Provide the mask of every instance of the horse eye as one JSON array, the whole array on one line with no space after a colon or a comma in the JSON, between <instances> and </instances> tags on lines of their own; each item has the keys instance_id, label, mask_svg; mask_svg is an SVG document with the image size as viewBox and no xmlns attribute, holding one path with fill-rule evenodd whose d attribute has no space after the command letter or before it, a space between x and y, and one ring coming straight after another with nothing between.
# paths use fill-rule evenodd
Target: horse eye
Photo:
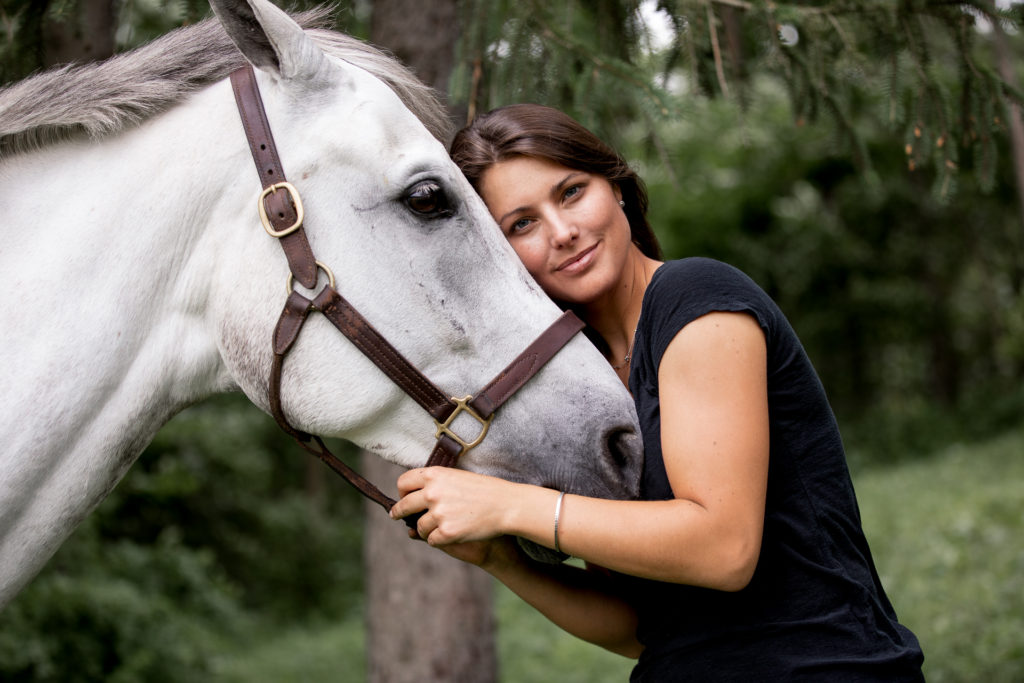
<instances>
[{"instance_id":1,"label":"horse eye","mask_svg":"<svg viewBox=\"0 0 1024 683\"><path fill-rule=\"evenodd\" d=\"M447 195L443 189L437 182L428 180L416 184L408 193L405 198L406 205L414 212L428 218L434 218L450 216L452 212Z\"/></svg>"}]
</instances>

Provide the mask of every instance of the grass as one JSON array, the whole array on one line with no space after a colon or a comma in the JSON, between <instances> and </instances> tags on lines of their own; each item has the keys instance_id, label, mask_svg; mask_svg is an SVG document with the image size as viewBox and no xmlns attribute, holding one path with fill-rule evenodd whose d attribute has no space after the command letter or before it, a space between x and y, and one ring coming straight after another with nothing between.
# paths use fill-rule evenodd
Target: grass
<instances>
[{"instance_id":1,"label":"grass","mask_svg":"<svg viewBox=\"0 0 1024 683\"><path fill-rule=\"evenodd\" d=\"M1024 681L1024 429L979 444L951 446L925 459L886 467L877 465L854 474L864 522L881 577L902 621L918 635L926 654L925 673L930 683L973 681L1000 683ZM501 683L620 683L627 680L633 662L577 640L559 630L500 586L496 598ZM357 613L340 624L279 632L222 661L217 681L364 681L362 626Z\"/></svg>"},{"instance_id":2,"label":"grass","mask_svg":"<svg viewBox=\"0 0 1024 683\"><path fill-rule=\"evenodd\" d=\"M925 675L931 683L970 681L1005 683L1024 681L1024 431L1017 431L979 445L953 445L931 458L891 468L873 468L855 477L864 525L882 580L902 621L918 635L925 653Z\"/></svg>"},{"instance_id":3,"label":"grass","mask_svg":"<svg viewBox=\"0 0 1024 683\"><path fill-rule=\"evenodd\" d=\"M224 645L225 656L217 662L213 678L218 683L255 683L259 682L288 683L357 683L366 680L365 641L363 623L359 611L355 611L350 617L334 623L312 623L304 626L270 627L233 653L228 645Z\"/></svg>"}]
</instances>

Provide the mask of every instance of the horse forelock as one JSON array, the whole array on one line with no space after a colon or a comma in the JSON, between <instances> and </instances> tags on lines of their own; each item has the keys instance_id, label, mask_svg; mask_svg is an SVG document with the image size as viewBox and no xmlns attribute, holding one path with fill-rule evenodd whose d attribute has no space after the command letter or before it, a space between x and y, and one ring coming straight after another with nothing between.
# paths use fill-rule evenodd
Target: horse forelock
<instances>
[{"instance_id":1,"label":"horse forelock","mask_svg":"<svg viewBox=\"0 0 1024 683\"><path fill-rule=\"evenodd\" d=\"M190 26L179 28L143 46L100 62L58 67L0 89L0 159L78 136L98 139L132 127L178 103L197 90L227 77L246 61L214 17ZM331 10L321 8L292 15L326 53L364 69L388 85L436 138L446 143L451 124L436 94L392 56L355 38L324 28Z\"/></svg>"}]
</instances>

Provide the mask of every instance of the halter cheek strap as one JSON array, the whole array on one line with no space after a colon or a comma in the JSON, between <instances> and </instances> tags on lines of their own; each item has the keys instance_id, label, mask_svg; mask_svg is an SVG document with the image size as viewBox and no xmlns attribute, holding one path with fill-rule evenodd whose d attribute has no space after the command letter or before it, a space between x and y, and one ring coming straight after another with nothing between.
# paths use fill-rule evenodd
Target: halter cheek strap
<instances>
[{"instance_id":1,"label":"halter cheek strap","mask_svg":"<svg viewBox=\"0 0 1024 683\"><path fill-rule=\"evenodd\" d=\"M304 212L298 192L286 179L273 139L252 68L248 65L231 74L231 83L250 149L264 189L259 198L258 210L266 232L279 240L290 267L289 294L273 334L273 359L268 389L268 396L271 413L282 429L294 437L304 449L317 456L365 496L388 510L395 504L393 500L331 453L320 438L297 429L288 422L281 402L281 382L284 360L297 338L311 311L319 311L368 358L434 418L436 443L425 465L455 466L458 458L483 440L496 411L567 343L585 325L568 310L475 396L458 399L447 396L406 359L335 289L333 275L327 267L315 259L302 226ZM452 422L464 411L480 423L480 432L473 439L464 439L452 430ZM290 289L292 277L308 289L315 288L320 268L326 271L330 281L313 300ZM405 522L415 529L416 517L409 517Z\"/></svg>"}]
</instances>

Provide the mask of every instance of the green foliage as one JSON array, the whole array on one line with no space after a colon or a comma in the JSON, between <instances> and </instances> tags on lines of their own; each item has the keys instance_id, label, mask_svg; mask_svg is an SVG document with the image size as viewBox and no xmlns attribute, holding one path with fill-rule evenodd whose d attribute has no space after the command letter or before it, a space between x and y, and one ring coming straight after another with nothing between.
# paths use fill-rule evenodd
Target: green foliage
<instances>
[{"instance_id":1,"label":"green foliage","mask_svg":"<svg viewBox=\"0 0 1024 683\"><path fill-rule=\"evenodd\" d=\"M668 257L706 254L743 268L771 294L790 318L823 379L849 441L881 461L929 451L956 435L980 435L1017 423L1022 408L1020 307L1024 304L1021 275L1024 264L1024 239L1015 220L1010 168L1001 168L993 191L985 193L966 178L955 197L940 200L930 191L935 175L921 169L908 174L895 133L866 127L862 136L875 161L876 182L867 183L826 126L793 126L790 105L776 80L762 79L748 95L757 117L721 99L693 103L688 117L658 127L670 165L645 162L647 141L639 124L630 131L635 142L626 148L649 185L652 221Z\"/></svg>"},{"instance_id":2,"label":"green foliage","mask_svg":"<svg viewBox=\"0 0 1024 683\"><path fill-rule=\"evenodd\" d=\"M64 544L39 577L0 614L0 679L35 681L185 681L214 674L224 653L247 645L253 637L269 638L275 629L359 614L361 589L361 498L282 434L273 421L235 396L208 401L179 415L166 426L117 488Z\"/></svg>"},{"instance_id":3,"label":"green foliage","mask_svg":"<svg viewBox=\"0 0 1024 683\"><path fill-rule=\"evenodd\" d=\"M269 624L254 632L246 640L237 640L221 653L216 665L216 674L208 679L217 683L252 683L256 681L278 683L355 683L366 680L365 631L363 620L359 613L353 613L339 619L305 621L300 623Z\"/></svg>"},{"instance_id":4,"label":"green foliage","mask_svg":"<svg viewBox=\"0 0 1024 683\"><path fill-rule=\"evenodd\" d=\"M925 676L932 683L979 681L1007 683L1024 679L1024 642L1019 638L1024 621L1024 547L1021 543L1024 502L1024 432L1017 430L978 445L953 445L930 458L896 467L866 469L855 478L866 532L884 585L903 623L917 633L925 654Z\"/></svg>"},{"instance_id":5,"label":"green foliage","mask_svg":"<svg viewBox=\"0 0 1024 683\"><path fill-rule=\"evenodd\" d=\"M0 5L0 35L6 39L0 40L0 85L18 80L42 69L48 65L46 28L54 26L69 26L76 32L96 30L93 26L85 27L82 10L85 0L4 0ZM208 0L126 0L116 3L116 23L111 27L117 52L129 50L152 40L173 29L200 21L212 14ZM334 13L334 27L356 36L365 36L368 32L370 9L369 0L354 0L338 4ZM329 4L315 0L293 0L280 5L290 11L300 11Z\"/></svg>"},{"instance_id":6,"label":"green foliage","mask_svg":"<svg viewBox=\"0 0 1024 683\"><path fill-rule=\"evenodd\" d=\"M5 83L22 78L40 67L43 63L42 27L47 17L45 3L40 3L29 0L8 0L0 9L0 34L6 38L0 42L0 83Z\"/></svg>"},{"instance_id":7,"label":"green foliage","mask_svg":"<svg viewBox=\"0 0 1024 683\"><path fill-rule=\"evenodd\" d=\"M612 128L636 115L635 100L614 95L625 86L645 100L643 105L668 114L666 96L634 63L642 31L637 12L638 0L554 3L531 0L527 2L471 0L462 3L464 36L457 47L458 56L449 94L455 104L467 104L471 116L503 104L530 101L558 106L575 114L584 124L615 139Z\"/></svg>"},{"instance_id":8,"label":"green foliage","mask_svg":"<svg viewBox=\"0 0 1024 683\"><path fill-rule=\"evenodd\" d=\"M616 147L622 144L621 129L631 121L643 121L653 138L675 117L686 116L694 98L724 98L750 109L760 79L769 74L785 86L794 118L799 124L825 121L846 155L865 178L873 178L876 161L862 124L866 118L900 137L888 142L904 153L908 167L931 170L932 190L940 201L955 195L960 176L966 173L986 191L995 184L1000 135L1005 134L1003 111L1008 100L1021 101L1020 92L997 74L990 37L976 29L977 21L1001 21L1010 32L1021 28L1020 7L998 12L989 2L950 3L940 0L894 3L889 0L767 3L736 0L660 0L655 4L671 28L671 43L654 50L636 0L555 3L468 0L464 4L465 35L449 91L454 103L465 103L471 113L526 99L565 109Z\"/></svg>"},{"instance_id":9,"label":"green foliage","mask_svg":"<svg viewBox=\"0 0 1024 683\"><path fill-rule=\"evenodd\" d=\"M216 650L210 636L238 625L242 615L236 603L236 591L213 561L210 551L185 547L173 530L163 534L152 544L139 544L128 541L103 541L93 517L60 552L49 568L0 614L0 678L9 681L49 681L65 683L93 681L182 681L197 673L209 672Z\"/></svg>"}]
</instances>

